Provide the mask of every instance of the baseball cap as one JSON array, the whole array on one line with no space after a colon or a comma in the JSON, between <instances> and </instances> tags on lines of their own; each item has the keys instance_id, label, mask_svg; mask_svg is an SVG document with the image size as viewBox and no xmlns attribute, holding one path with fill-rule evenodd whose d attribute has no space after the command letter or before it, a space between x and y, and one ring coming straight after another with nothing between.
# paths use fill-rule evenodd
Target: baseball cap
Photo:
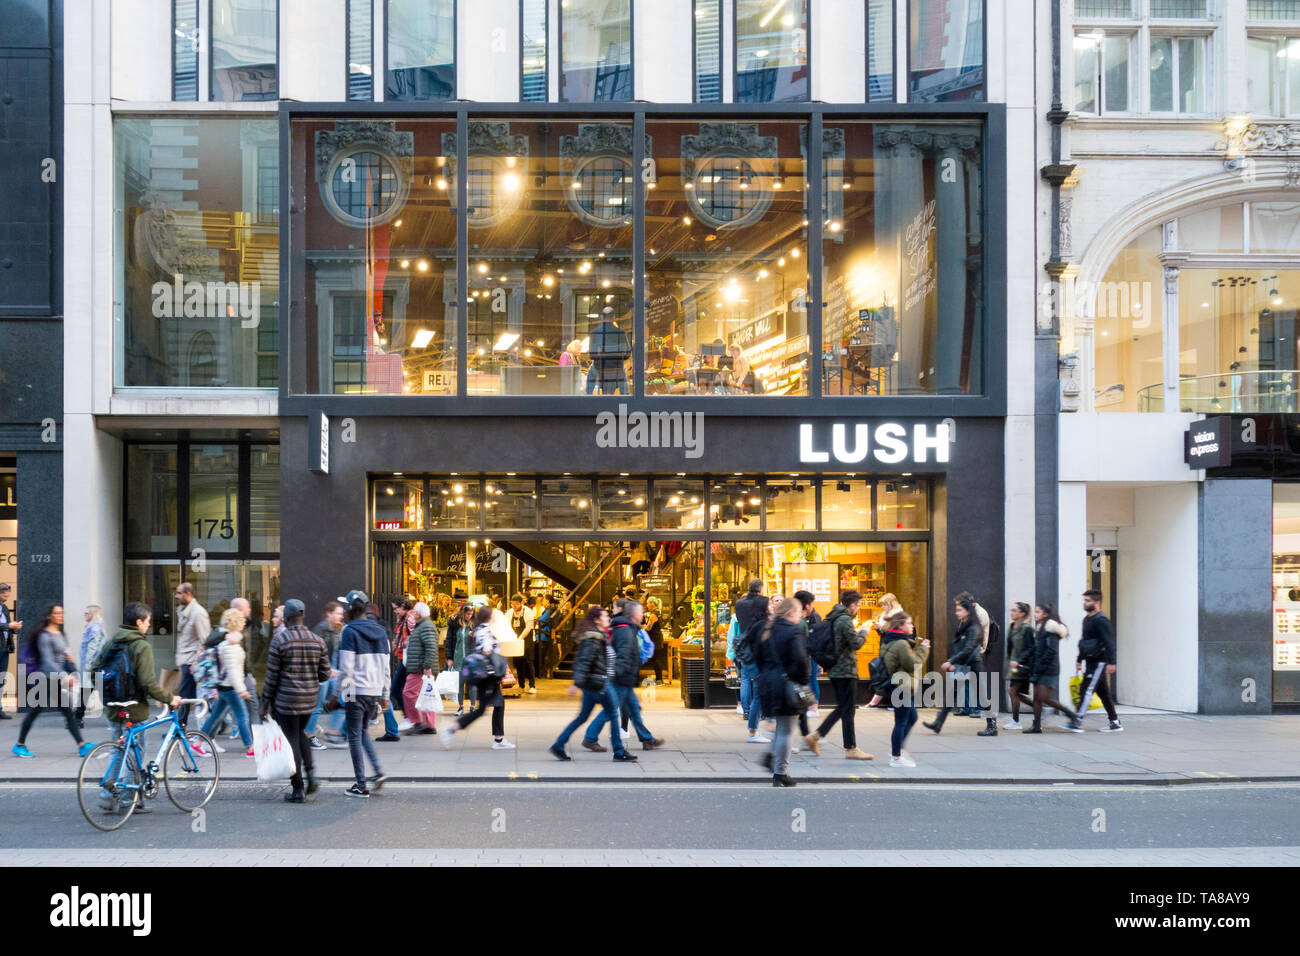
<instances>
[{"instance_id":1,"label":"baseball cap","mask_svg":"<svg viewBox=\"0 0 1300 956\"><path fill-rule=\"evenodd\" d=\"M303 602L297 599L290 599L285 602L285 616L293 616L305 614L305 606Z\"/></svg>"},{"instance_id":2,"label":"baseball cap","mask_svg":"<svg viewBox=\"0 0 1300 956\"><path fill-rule=\"evenodd\" d=\"M365 592L359 589L353 589L348 592L346 596L340 596L337 600L346 606L353 607L364 607L370 603L368 597Z\"/></svg>"}]
</instances>

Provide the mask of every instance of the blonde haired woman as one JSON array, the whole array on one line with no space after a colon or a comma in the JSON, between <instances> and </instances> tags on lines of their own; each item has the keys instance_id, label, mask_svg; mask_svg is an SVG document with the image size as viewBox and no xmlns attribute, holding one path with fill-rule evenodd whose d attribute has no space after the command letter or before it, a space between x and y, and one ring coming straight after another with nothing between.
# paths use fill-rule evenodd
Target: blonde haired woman
<instances>
[{"instance_id":1,"label":"blonde haired woman","mask_svg":"<svg viewBox=\"0 0 1300 956\"><path fill-rule=\"evenodd\" d=\"M80 642L81 686L79 693L79 703L75 714L79 728L84 728L84 720L87 698L94 685L93 676L90 672L90 665L97 658L105 643L106 637L103 625L102 608L93 604L86 607L84 613L85 626Z\"/></svg>"},{"instance_id":2,"label":"blonde haired woman","mask_svg":"<svg viewBox=\"0 0 1300 956\"><path fill-rule=\"evenodd\" d=\"M246 702L252 697L245 685L245 654L241 642L247 619L239 609L229 608L220 617L220 626L225 629L224 639L216 648L218 663L217 701L201 730L210 737L218 722L227 709L232 710L240 738L246 749L245 757L254 757L252 736Z\"/></svg>"}]
</instances>

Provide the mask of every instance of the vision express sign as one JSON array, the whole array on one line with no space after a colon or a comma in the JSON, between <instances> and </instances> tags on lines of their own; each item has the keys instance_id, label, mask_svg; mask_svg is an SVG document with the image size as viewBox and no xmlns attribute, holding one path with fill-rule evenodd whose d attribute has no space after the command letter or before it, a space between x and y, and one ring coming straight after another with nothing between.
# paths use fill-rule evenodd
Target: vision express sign
<instances>
[{"instance_id":1,"label":"vision express sign","mask_svg":"<svg viewBox=\"0 0 1300 956\"><path fill-rule=\"evenodd\" d=\"M1231 440L1230 436L1231 420L1228 416L1220 416L1193 423L1185 434L1185 443L1184 460L1193 469L1202 469L1224 467L1231 465Z\"/></svg>"}]
</instances>

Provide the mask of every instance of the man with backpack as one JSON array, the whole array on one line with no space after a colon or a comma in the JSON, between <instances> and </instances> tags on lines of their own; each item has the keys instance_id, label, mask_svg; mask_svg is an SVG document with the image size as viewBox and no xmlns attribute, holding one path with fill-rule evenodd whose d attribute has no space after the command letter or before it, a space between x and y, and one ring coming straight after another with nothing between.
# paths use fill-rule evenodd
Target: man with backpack
<instances>
[{"instance_id":1,"label":"man with backpack","mask_svg":"<svg viewBox=\"0 0 1300 956\"><path fill-rule=\"evenodd\" d=\"M572 759L566 752L565 747L572 734L586 722L597 705L602 706L604 718L611 723L611 740L615 755L625 752L618 726L615 701L610 691L610 682L617 668L617 658L609 644L609 637L600 629L600 622L605 613L603 608L593 606L574 632L582 638L574 651L573 666L573 683L567 694L582 692L582 702L579 714L563 730L548 750L559 760L568 761ZM624 759L636 760L635 756L627 755Z\"/></svg>"},{"instance_id":2,"label":"man with backpack","mask_svg":"<svg viewBox=\"0 0 1300 956\"><path fill-rule=\"evenodd\" d=\"M762 705L758 689L760 671L753 648L768 618L768 599L762 595L762 581L758 577L749 581L747 594L735 602L734 610L738 635L733 642L732 651L741 672L741 702L749 701L746 707L748 738L748 743L770 743L770 738L758 732L758 725L762 716Z\"/></svg>"},{"instance_id":3,"label":"man with backpack","mask_svg":"<svg viewBox=\"0 0 1300 956\"><path fill-rule=\"evenodd\" d=\"M855 718L858 677L857 652L865 641L865 636L853 627L863 597L856 590L847 589L841 593L840 600L826 617L813 641L812 656L820 662L819 653L825 654L826 630L833 639L834 661L828 672L836 700L836 708L822 723L819 728L804 738L814 755L820 755L820 741L833 727L837 721L841 723L843 744L846 759L871 760L874 756L859 749L856 743Z\"/></svg>"},{"instance_id":4,"label":"man with backpack","mask_svg":"<svg viewBox=\"0 0 1300 956\"><path fill-rule=\"evenodd\" d=\"M614 703L629 717L644 750L653 750L663 745L664 740L653 735L643 722L636 690L636 685L641 662L641 647L638 635L644 612L641 604L634 601L624 601L621 609L611 620L611 633L610 642L615 654L615 673L609 683ZM589 727L584 736L584 745L589 749L598 749L598 734L610 718L607 712L603 712ZM627 760L615 753L614 760Z\"/></svg>"},{"instance_id":5,"label":"man with backpack","mask_svg":"<svg viewBox=\"0 0 1300 956\"><path fill-rule=\"evenodd\" d=\"M147 697L174 708L180 706L180 695L169 695L158 681L153 649L146 638L151 622L151 612L146 604L131 601L124 609L123 623L90 665L91 674L100 674L101 694L114 740L126 733L122 713L134 725L149 719ZM110 812L116 807L114 797L107 790L100 789L100 807ZM118 759L114 758L106 769L103 780L115 779L118 768ZM138 800L135 813L149 812L148 801ZM143 752L147 752L145 736L142 732L136 738Z\"/></svg>"}]
</instances>

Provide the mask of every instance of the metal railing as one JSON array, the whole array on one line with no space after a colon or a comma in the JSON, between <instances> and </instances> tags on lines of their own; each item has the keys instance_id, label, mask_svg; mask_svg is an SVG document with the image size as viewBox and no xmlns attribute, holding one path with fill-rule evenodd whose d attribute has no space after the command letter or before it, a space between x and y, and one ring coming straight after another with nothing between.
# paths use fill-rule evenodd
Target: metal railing
<instances>
[{"instance_id":1,"label":"metal railing","mask_svg":"<svg viewBox=\"0 0 1300 956\"><path fill-rule=\"evenodd\" d=\"M1257 413L1296 413L1300 408L1300 370L1260 370L1256 371L1236 371L1215 375L1185 376L1179 379L1178 411L1206 414ZM1166 410L1163 382L1143 387L1138 393L1138 412L1161 412Z\"/></svg>"}]
</instances>

